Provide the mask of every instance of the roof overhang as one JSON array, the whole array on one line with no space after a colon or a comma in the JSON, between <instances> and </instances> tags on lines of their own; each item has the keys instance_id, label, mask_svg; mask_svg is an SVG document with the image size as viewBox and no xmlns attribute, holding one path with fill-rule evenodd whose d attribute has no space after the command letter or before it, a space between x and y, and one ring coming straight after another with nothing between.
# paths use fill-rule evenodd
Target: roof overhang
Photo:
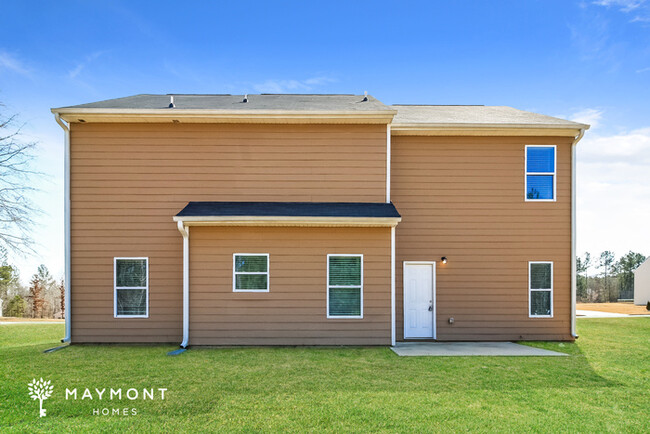
<instances>
[{"instance_id":1,"label":"roof overhang","mask_svg":"<svg viewBox=\"0 0 650 434\"><path fill-rule=\"evenodd\" d=\"M546 124L474 124L470 123L460 124L456 123L452 124L435 124L413 123L405 124L393 123L391 126L391 134L397 136L550 136L557 137L562 136L571 137L575 137L581 132L589 128L589 125L579 124L567 126L562 125Z\"/></svg>"},{"instance_id":2,"label":"roof overhang","mask_svg":"<svg viewBox=\"0 0 650 434\"><path fill-rule=\"evenodd\" d=\"M389 124L397 112L396 110L360 111L295 111L273 110L241 110L235 111L227 110L191 109L111 109L83 108L58 108L50 110L69 123L82 122L127 123L264 123L311 124L315 123L354 124Z\"/></svg>"},{"instance_id":3,"label":"roof overhang","mask_svg":"<svg viewBox=\"0 0 650 434\"><path fill-rule=\"evenodd\" d=\"M202 216L198 217L188 216L174 216L173 220L177 222L180 221L186 226L263 226L286 227L290 226L297 227L395 227L401 221L401 217L316 217L266 216Z\"/></svg>"}]
</instances>

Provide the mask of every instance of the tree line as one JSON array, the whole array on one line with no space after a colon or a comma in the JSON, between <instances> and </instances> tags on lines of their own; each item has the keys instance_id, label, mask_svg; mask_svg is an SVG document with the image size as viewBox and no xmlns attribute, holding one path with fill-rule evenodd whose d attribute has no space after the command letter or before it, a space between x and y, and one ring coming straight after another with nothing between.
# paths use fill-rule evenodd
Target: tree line
<instances>
[{"instance_id":1,"label":"tree line","mask_svg":"<svg viewBox=\"0 0 650 434\"><path fill-rule=\"evenodd\" d=\"M0 304L2 308L0 316L9 317L40 318L65 318L65 295L63 278L56 282L45 265L40 265L27 286L22 285L19 278L18 270L7 262L6 252L0 250L2 257L0 268Z\"/></svg>"},{"instance_id":2,"label":"tree line","mask_svg":"<svg viewBox=\"0 0 650 434\"><path fill-rule=\"evenodd\" d=\"M578 301L590 303L599 302L615 302L622 299L632 299L634 292L634 270L648 258L642 254L630 251L616 260L614 252L606 250L598 256L592 256L588 251L581 256L576 258L577 282L576 295Z\"/></svg>"}]
</instances>

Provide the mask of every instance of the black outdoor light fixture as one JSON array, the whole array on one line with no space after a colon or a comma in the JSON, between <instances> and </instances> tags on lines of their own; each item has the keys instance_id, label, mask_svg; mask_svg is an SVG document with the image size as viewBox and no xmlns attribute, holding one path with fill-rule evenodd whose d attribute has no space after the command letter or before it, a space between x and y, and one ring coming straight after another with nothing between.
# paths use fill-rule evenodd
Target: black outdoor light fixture
<instances>
[{"instance_id":1,"label":"black outdoor light fixture","mask_svg":"<svg viewBox=\"0 0 650 434\"><path fill-rule=\"evenodd\" d=\"M447 257L443 256L441 259L442 263L445 264L447 263Z\"/></svg>"}]
</instances>

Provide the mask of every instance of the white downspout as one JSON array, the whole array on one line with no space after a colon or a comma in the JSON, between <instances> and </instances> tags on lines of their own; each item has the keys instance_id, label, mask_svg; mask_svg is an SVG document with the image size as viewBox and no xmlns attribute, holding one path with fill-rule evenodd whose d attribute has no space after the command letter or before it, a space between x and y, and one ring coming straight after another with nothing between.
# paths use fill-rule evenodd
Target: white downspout
<instances>
[{"instance_id":1,"label":"white downspout","mask_svg":"<svg viewBox=\"0 0 650 434\"><path fill-rule=\"evenodd\" d=\"M65 299L64 303L65 311L65 336L61 341L66 343L71 341L71 256L70 205L70 128L61 119L59 113L54 113L56 121L64 131L64 259L65 263L64 276L64 289Z\"/></svg>"},{"instance_id":2,"label":"white downspout","mask_svg":"<svg viewBox=\"0 0 650 434\"><path fill-rule=\"evenodd\" d=\"M182 220L177 222L178 229L183 238L183 338L180 346L183 348L187 348L189 341L189 227L184 226Z\"/></svg>"},{"instance_id":3,"label":"white downspout","mask_svg":"<svg viewBox=\"0 0 650 434\"><path fill-rule=\"evenodd\" d=\"M576 145L581 140L584 135L586 128L582 128L579 132L572 144L571 153L572 166L571 169L571 334L574 338L578 338L576 330L576 294L577 290L576 249L576 177Z\"/></svg>"},{"instance_id":4,"label":"white downspout","mask_svg":"<svg viewBox=\"0 0 650 434\"><path fill-rule=\"evenodd\" d=\"M395 299L395 226L391 226L391 231L391 346L395 346L396 340L395 322L396 318L395 309L396 306ZM386 203L391 203L391 125L387 123L387 149L386 153L387 157L386 176Z\"/></svg>"},{"instance_id":5,"label":"white downspout","mask_svg":"<svg viewBox=\"0 0 650 434\"><path fill-rule=\"evenodd\" d=\"M391 203L391 126L389 123L387 126L387 156L386 179L386 203Z\"/></svg>"}]
</instances>

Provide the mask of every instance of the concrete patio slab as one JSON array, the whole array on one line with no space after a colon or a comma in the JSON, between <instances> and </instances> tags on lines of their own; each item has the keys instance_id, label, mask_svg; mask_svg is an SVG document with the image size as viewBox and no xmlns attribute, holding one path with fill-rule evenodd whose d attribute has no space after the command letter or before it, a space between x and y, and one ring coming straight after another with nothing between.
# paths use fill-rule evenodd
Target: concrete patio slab
<instances>
[{"instance_id":1,"label":"concrete patio slab","mask_svg":"<svg viewBox=\"0 0 650 434\"><path fill-rule=\"evenodd\" d=\"M629 317L633 315L617 313L607 312L596 311L582 310L576 310L576 314L578 317L591 318L614 318ZM639 315L634 315L637 316Z\"/></svg>"},{"instance_id":2,"label":"concrete patio slab","mask_svg":"<svg viewBox=\"0 0 650 434\"><path fill-rule=\"evenodd\" d=\"M398 356L569 356L566 354L532 347L511 342L410 342L406 343L397 343L392 349Z\"/></svg>"}]
</instances>

